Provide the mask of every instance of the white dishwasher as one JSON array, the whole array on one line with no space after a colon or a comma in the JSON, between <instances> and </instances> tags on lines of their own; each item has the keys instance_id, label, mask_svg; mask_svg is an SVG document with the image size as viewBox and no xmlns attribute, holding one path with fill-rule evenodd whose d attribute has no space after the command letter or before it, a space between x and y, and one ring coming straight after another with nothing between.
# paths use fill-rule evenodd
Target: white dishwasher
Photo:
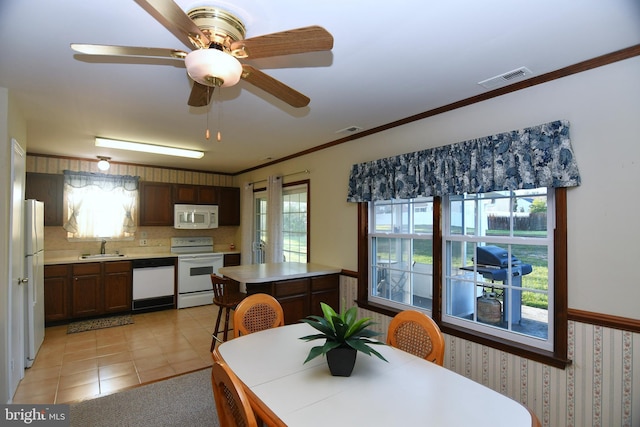
<instances>
[{"instance_id":1,"label":"white dishwasher","mask_svg":"<svg viewBox=\"0 0 640 427\"><path fill-rule=\"evenodd\" d=\"M159 258L137 259L132 260L133 274L132 311L138 311L144 310L147 311L171 308L175 307L175 257L167 257L165 258Z\"/></svg>"}]
</instances>

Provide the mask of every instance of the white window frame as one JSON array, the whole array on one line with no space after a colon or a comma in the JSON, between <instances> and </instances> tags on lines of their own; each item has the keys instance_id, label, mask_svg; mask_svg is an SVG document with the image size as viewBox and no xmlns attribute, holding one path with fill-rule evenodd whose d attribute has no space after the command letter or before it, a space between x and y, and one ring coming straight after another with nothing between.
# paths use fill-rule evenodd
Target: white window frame
<instances>
[{"instance_id":1,"label":"white window frame","mask_svg":"<svg viewBox=\"0 0 640 427\"><path fill-rule=\"evenodd\" d=\"M293 185L283 185L283 210L282 208L283 219L282 230L285 237L287 234L298 235L304 235L305 244L303 249L295 250L284 238L283 245L283 250L285 257L285 262L293 260L293 256L286 256L289 254L294 253L298 255L298 262L308 262L309 258L309 248L308 243L309 237L308 233L309 213L308 209L309 203L309 198L308 183ZM300 216L300 214L295 212L291 212L287 203L287 196L304 193L306 196L304 203L304 211L301 211L304 215L305 228L304 233L294 230L287 229L286 226L288 222L283 220L286 215L296 215Z\"/></svg>"},{"instance_id":2,"label":"white window frame","mask_svg":"<svg viewBox=\"0 0 640 427\"><path fill-rule=\"evenodd\" d=\"M529 346L545 352L555 352L554 345L555 338L554 275L555 268L554 263L554 236L556 212L555 205L555 189L547 189L547 238L525 238L514 236L489 236L491 237L457 235L453 236L448 233L449 228L449 198L443 196L441 206L443 227L442 228L441 260L433 259L434 269L437 263L442 263L441 283L433 285L433 293L439 292L441 296L439 303L439 320L442 325L451 325L457 329L463 329L472 334L476 331L480 334L517 345ZM447 254L447 243L453 241L465 241L475 244L479 243L520 244L532 244L543 245L548 248L548 273L549 281L547 290L548 300L548 335L546 339L542 339L516 332L486 325L473 321L464 320L447 314L446 278ZM372 286L376 281L376 263L372 262L376 249L375 239L379 237L398 238L413 238L411 234L397 233L372 233L375 228L375 218L374 211L377 202L370 202L368 206L368 222L369 226L368 245L368 290L367 301L375 306L385 307L394 312L407 309L417 309L425 312L433 317L433 310L429 310L410 304L400 303L376 296ZM435 241L438 236L431 236Z\"/></svg>"},{"instance_id":3,"label":"white window frame","mask_svg":"<svg viewBox=\"0 0 640 427\"><path fill-rule=\"evenodd\" d=\"M443 235L442 242L443 265L442 272L442 284L441 319L443 324L450 324L481 333L487 334L513 342L552 352L554 348L554 333L555 329L554 316L554 248L555 206L554 191L550 189L546 192L547 210L547 232L545 237L489 236L483 236L476 233L469 235L465 233L451 234L451 217L450 210L452 197L443 197L442 208ZM464 319L460 317L448 314L448 308L450 303L447 285L448 280L453 279L468 283L476 288L481 288L482 278L473 270L470 279L460 279L447 274L451 263L449 247L452 242L475 245L486 244L512 245L517 244L535 245L547 247L548 285L546 293L548 301L547 316L548 323L547 330L547 337L543 339L511 330L511 322L508 318L509 325L507 329L490 325L480 322L476 319ZM512 275L507 273L507 283L497 287L504 287L507 291L522 290L511 286ZM486 200L482 194L467 196L466 201L474 201ZM474 230L480 230L479 215L475 215ZM474 318L477 313L476 301L474 298ZM542 292L532 290L525 287L527 292ZM508 245L509 251L509 256L518 254L512 254ZM511 200L519 197L514 195ZM513 310L513 306L508 309Z\"/></svg>"},{"instance_id":4,"label":"white window frame","mask_svg":"<svg viewBox=\"0 0 640 427\"><path fill-rule=\"evenodd\" d=\"M253 243L254 263L264 263L264 249L267 233L267 226L268 222L266 218L267 212L267 191L262 188L254 192L254 239ZM307 225L306 234L306 248L304 252L306 260L302 262L308 262L309 256L309 233L308 231L310 195L308 182L293 184L283 184L283 195L305 192L307 196L306 207L306 221ZM283 217L281 218L283 225L283 233L288 232L284 227ZM283 244L284 253L288 252L286 244ZM282 208L283 216L287 214L285 207ZM264 206L264 211L261 211L260 206ZM262 258L259 257L262 253Z\"/></svg>"},{"instance_id":5,"label":"white window frame","mask_svg":"<svg viewBox=\"0 0 640 427\"><path fill-rule=\"evenodd\" d=\"M432 309L419 305L414 305L416 284L427 280L430 284L425 291L428 296L433 294L433 272L418 271L414 268L415 262L414 258L415 240L427 240L431 242L431 250L433 254L433 233L415 232L416 221L415 216L417 209L423 210L415 205L426 203L431 206L431 215L433 211L433 198L428 198L397 200L374 202L369 204L369 231L368 235L369 249L368 256L369 274L368 295L369 301L400 310L413 309L421 311L431 315ZM407 253L400 248L401 254L410 255L412 260L401 260L400 264L392 263L391 254L388 260L376 260L377 242L381 239L396 239L396 246L402 246L402 241L408 241ZM404 215L396 215L395 210L406 208L406 224L400 224L392 230L386 232L379 228L376 222L375 207L390 206L391 226L399 222L393 219ZM393 300L394 284L391 279L392 275L400 275L403 282L402 287L405 301ZM380 293L387 293L389 298L380 296ZM406 226L407 232L402 231ZM406 301L409 297L411 301Z\"/></svg>"}]
</instances>

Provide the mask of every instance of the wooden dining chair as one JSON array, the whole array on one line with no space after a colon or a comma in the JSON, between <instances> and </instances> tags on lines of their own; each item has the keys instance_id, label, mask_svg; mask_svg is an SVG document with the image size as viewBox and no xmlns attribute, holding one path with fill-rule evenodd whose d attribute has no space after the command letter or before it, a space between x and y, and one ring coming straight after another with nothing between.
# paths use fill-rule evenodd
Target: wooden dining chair
<instances>
[{"instance_id":1,"label":"wooden dining chair","mask_svg":"<svg viewBox=\"0 0 640 427\"><path fill-rule=\"evenodd\" d=\"M425 314L415 310L406 310L397 314L391 321L388 328L387 339L387 344L442 366L444 361L444 353L445 347L444 338L437 324L429 317Z\"/></svg>"},{"instance_id":2,"label":"wooden dining chair","mask_svg":"<svg viewBox=\"0 0 640 427\"><path fill-rule=\"evenodd\" d=\"M246 293L243 293L236 289L233 289L232 283L230 279L221 277L215 274L211 274L211 280L214 294L213 301L214 305L218 306L218 313L215 328L212 337L211 347L210 351L213 351L220 332L223 332L223 341L227 341L229 326L230 311L235 310L238 304L246 297ZM223 310L225 315L224 325L222 331L220 327Z\"/></svg>"},{"instance_id":3,"label":"wooden dining chair","mask_svg":"<svg viewBox=\"0 0 640 427\"><path fill-rule=\"evenodd\" d=\"M212 387L219 423L221 427L257 427L257 421L244 390L240 381L225 363L218 361L212 365Z\"/></svg>"},{"instance_id":4,"label":"wooden dining chair","mask_svg":"<svg viewBox=\"0 0 640 427\"><path fill-rule=\"evenodd\" d=\"M234 312L234 336L237 337L267 329L284 325L284 315L282 307L278 301L270 295L262 293L258 293L246 297L236 308Z\"/></svg>"}]
</instances>

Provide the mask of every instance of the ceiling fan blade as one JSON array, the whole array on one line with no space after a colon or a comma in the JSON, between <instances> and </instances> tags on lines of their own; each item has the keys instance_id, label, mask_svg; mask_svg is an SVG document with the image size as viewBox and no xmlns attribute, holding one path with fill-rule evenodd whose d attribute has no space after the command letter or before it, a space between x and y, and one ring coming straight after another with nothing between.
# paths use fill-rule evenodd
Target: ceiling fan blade
<instances>
[{"instance_id":1,"label":"ceiling fan blade","mask_svg":"<svg viewBox=\"0 0 640 427\"><path fill-rule=\"evenodd\" d=\"M171 0L135 0L138 4L187 46L199 48L205 48L209 46L210 42L207 37L178 5Z\"/></svg>"},{"instance_id":2,"label":"ceiling fan blade","mask_svg":"<svg viewBox=\"0 0 640 427\"><path fill-rule=\"evenodd\" d=\"M310 26L302 28L259 36L234 42L231 46L231 50L234 56L253 59L318 51L332 50L333 45L333 36L326 30L319 26Z\"/></svg>"},{"instance_id":3,"label":"ceiling fan blade","mask_svg":"<svg viewBox=\"0 0 640 427\"><path fill-rule=\"evenodd\" d=\"M189 107L190 106L196 107L207 106L210 102L214 91L214 87L206 86L194 81L188 102Z\"/></svg>"},{"instance_id":4,"label":"ceiling fan blade","mask_svg":"<svg viewBox=\"0 0 640 427\"><path fill-rule=\"evenodd\" d=\"M243 64L243 70L242 79L267 92L290 105L297 108L303 107L308 105L310 101L308 97L300 93L288 86L249 65Z\"/></svg>"},{"instance_id":5,"label":"ceiling fan blade","mask_svg":"<svg viewBox=\"0 0 640 427\"><path fill-rule=\"evenodd\" d=\"M75 51L82 54L95 55L120 56L154 57L165 58L172 58L183 59L188 54L182 50L163 48L140 47L122 46L106 45L84 44L75 44L75 43L70 46Z\"/></svg>"}]
</instances>

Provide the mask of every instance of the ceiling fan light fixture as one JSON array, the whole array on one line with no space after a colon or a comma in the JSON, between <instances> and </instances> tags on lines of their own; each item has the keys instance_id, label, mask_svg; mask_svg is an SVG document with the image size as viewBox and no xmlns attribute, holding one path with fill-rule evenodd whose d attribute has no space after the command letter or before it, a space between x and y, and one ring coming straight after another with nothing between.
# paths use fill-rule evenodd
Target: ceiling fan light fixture
<instances>
[{"instance_id":1,"label":"ceiling fan light fixture","mask_svg":"<svg viewBox=\"0 0 640 427\"><path fill-rule=\"evenodd\" d=\"M163 146L127 141L108 139L97 137L95 139L95 145L101 147L119 149L133 151L175 156L198 159L204 157L204 152L195 150L184 149L175 147Z\"/></svg>"},{"instance_id":2,"label":"ceiling fan light fixture","mask_svg":"<svg viewBox=\"0 0 640 427\"><path fill-rule=\"evenodd\" d=\"M220 50L213 48L201 49L190 52L185 59L185 63L188 75L195 81L201 84L208 86L229 87L238 83L242 74L242 65L236 58Z\"/></svg>"}]
</instances>

